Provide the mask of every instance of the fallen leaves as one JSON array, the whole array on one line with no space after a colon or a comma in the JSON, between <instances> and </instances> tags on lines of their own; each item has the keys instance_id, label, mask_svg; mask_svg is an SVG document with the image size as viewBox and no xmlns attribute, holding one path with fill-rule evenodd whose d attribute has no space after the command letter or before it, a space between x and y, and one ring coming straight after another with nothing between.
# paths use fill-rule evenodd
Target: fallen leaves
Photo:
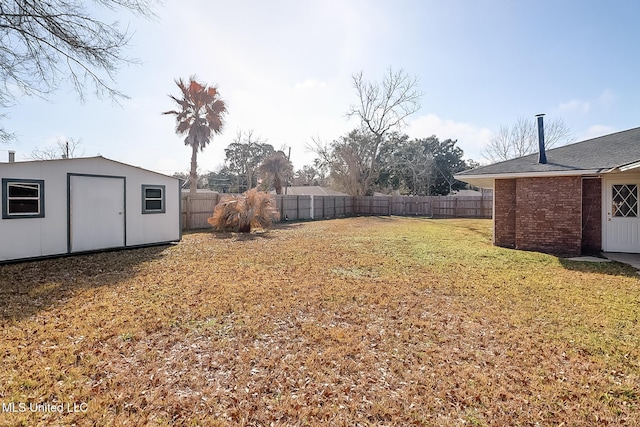
<instances>
[{"instance_id":1,"label":"fallen leaves","mask_svg":"<svg viewBox=\"0 0 640 427\"><path fill-rule=\"evenodd\" d=\"M311 223L280 225L265 234L190 233L177 245L0 266L2 354L4 363L0 371L0 402L75 402L89 405L86 413L1 413L0 422L34 425L417 425L631 425L640 422L638 328L637 320L638 279L621 265L591 267L540 254L504 250L490 246L490 222L474 220L447 220L355 218Z\"/></svg>"}]
</instances>

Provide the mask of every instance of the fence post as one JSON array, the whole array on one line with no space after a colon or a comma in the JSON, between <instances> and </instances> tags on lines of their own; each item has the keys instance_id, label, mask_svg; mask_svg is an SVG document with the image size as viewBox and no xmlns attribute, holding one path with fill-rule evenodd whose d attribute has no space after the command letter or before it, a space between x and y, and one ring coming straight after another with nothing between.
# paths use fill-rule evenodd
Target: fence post
<instances>
[{"instance_id":1,"label":"fence post","mask_svg":"<svg viewBox=\"0 0 640 427\"><path fill-rule=\"evenodd\" d=\"M186 213L185 211L186 217L185 223L187 231L191 229L192 220L191 217L191 203L192 203L191 199L190 194L187 194L186 199Z\"/></svg>"},{"instance_id":2,"label":"fence post","mask_svg":"<svg viewBox=\"0 0 640 427\"><path fill-rule=\"evenodd\" d=\"M322 219L325 219L326 217L326 207L325 209L326 203L326 197L328 196L322 196Z\"/></svg>"}]
</instances>

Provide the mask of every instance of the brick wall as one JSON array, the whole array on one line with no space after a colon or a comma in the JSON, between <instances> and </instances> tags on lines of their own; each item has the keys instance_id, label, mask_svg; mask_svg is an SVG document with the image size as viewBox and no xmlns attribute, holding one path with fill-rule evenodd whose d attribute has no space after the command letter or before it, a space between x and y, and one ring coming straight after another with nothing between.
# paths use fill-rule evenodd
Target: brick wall
<instances>
[{"instance_id":1,"label":"brick wall","mask_svg":"<svg viewBox=\"0 0 640 427\"><path fill-rule=\"evenodd\" d=\"M599 253L602 247L601 197L602 183L600 178L563 177L499 179L494 182L494 245L503 247L537 251L566 256L575 256L584 253Z\"/></svg>"},{"instance_id":2,"label":"brick wall","mask_svg":"<svg viewBox=\"0 0 640 427\"><path fill-rule=\"evenodd\" d=\"M602 180L599 178L585 178L582 182L583 195L582 200L582 253L588 254L591 253L599 253L602 249L602 199L601 195L602 187Z\"/></svg>"},{"instance_id":3,"label":"brick wall","mask_svg":"<svg viewBox=\"0 0 640 427\"><path fill-rule=\"evenodd\" d=\"M544 178L520 178L516 180L516 249L532 250L561 255L575 256L581 254L582 228L581 212L582 206L582 177L546 177Z\"/></svg>"},{"instance_id":4,"label":"brick wall","mask_svg":"<svg viewBox=\"0 0 640 427\"><path fill-rule=\"evenodd\" d=\"M515 248L516 244L516 179L496 179L494 185L494 209L493 213L494 223L494 245L509 248Z\"/></svg>"}]
</instances>

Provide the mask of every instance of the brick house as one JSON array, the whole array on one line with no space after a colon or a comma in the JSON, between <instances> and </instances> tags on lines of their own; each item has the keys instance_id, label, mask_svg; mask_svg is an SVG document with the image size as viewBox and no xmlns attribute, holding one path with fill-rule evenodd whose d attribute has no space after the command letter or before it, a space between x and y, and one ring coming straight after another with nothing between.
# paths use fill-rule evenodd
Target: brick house
<instances>
[{"instance_id":1,"label":"brick house","mask_svg":"<svg viewBox=\"0 0 640 427\"><path fill-rule=\"evenodd\" d=\"M493 227L494 231L493 242L496 246L571 256L582 254L605 252L617 252L640 253L640 210L638 201L640 184L640 127L584 141L538 153L465 171L456 175L456 179L484 188L492 188L494 192Z\"/></svg>"}]
</instances>

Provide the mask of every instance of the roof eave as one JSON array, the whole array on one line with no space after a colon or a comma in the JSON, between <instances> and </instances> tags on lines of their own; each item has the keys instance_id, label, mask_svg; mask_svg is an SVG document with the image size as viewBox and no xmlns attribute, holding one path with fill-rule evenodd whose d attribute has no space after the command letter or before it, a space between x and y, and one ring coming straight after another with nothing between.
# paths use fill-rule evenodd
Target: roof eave
<instances>
[{"instance_id":1,"label":"roof eave","mask_svg":"<svg viewBox=\"0 0 640 427\"><path fill-rule=\"evenodd\" d=\"M635 161L637 162L630 163L623 166L621 166L617 168L620 172L624 172L635 169L640 168L640 161Z\"/></svg>"},{"instance_id":2,"label":"roof eave","mask_svg":"<svg viewBox=\"0 0 640 427\"><path fill-rule=\"evenodd\" d=\"M493 184L496 179L532 178L560 176L573 176L596 175L601 173L601 169L591 169L589 170L577 170L555 171L533 172L522 172L510 173L467 175L454 175L455 179L483 188L493 188Z\"/></svg>"}]
</instances>

